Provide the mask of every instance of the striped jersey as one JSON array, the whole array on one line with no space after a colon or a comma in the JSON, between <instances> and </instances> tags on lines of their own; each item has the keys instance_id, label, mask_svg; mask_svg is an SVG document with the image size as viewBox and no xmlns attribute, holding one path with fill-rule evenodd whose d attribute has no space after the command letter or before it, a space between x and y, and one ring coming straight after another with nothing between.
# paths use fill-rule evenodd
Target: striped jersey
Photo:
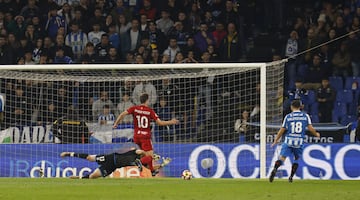
<instances>
[{"instance_id":1,"label":"striped jersey","mask_svg":"<svg viewBox=\"0 0 360 200\"><path fill-rule=\"evenodd\" d=\"M65 39L65 44L72 47L72 50L76 58L80 58L81 54L82 55L86 45L88 42L87 34L81 31L74 33L72 32L67 35Z\"/></svg>"},{"instance_id":2,"label":"striped jersey","mask_svg":"<svg viewBox=\"0 0 360 200\"><path fill-rule=\"evenodd\" d=\"M298 148L302 147L304 139L308 125L311 125L311 120L308 114L305 113L300 111L295 111L286 115L282 124L282 127L286 129L285 138L284 143L288 145L289 147Z\"/></svg>"},{"instance_id":3,"label":"striped jersey","mask_svg":"<svg viewBox=\"0 0 360 200\"><path fill-rule=\"evenodd\" d=\"M106 123L106 124L110 125L108 124L112 125L114 123L116 118L114 114L110 113L111 114L105 114L107 115L101 114L98 118L99 125L100 123L101 125L101 121L105 121Z\"/></svg>"}]
</instances>

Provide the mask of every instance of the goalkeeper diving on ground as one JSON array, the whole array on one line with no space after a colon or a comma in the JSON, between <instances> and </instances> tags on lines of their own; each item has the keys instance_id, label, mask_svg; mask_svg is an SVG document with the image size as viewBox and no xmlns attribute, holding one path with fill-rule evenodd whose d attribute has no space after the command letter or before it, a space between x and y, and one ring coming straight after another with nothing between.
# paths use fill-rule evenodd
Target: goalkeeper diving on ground
<instances>
[{"instance_id":1,"label":"goalkeeper diving on ground","mask_svg":"<svg viewBox=\"0 0 360 200\"><path fill-rule=\"evenodd\" d=\"M137 166L140 172L143 170L143 166L140 160L142 157L146 155L145 151L139 149L131 148L132 149L124 153L112 153L108 154L92 155L84 153L68 152L62 152L59 156L63 158L66 157L74 157L78 158L85 159L91 162L98 162L99 167L91 173L81 177L76 176L72 176L69 178L89 179L93 179L101 177L107 177L118 168L130 166ZM159 165L153 166L159 169L164 167L170 163L171 159L163 158L163 162ZM155 154L154 159L156 160L159 156Z\"/></svg>"}]
</instances>

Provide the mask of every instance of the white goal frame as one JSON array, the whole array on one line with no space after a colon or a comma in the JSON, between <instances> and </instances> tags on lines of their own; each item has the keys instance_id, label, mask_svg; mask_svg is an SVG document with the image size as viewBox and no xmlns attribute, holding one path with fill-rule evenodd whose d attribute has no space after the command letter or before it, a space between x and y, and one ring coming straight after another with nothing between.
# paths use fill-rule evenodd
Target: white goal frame
<instances>
[{"instance_id":1,"label":"white goal frame","mask_svg":"<svg viewBox=\"0 0 360 200\"><path fill-rule=\"evenodd\" d=\"M4 65L0 66L1 70L62 70L81 70L85 69L90 70L97 70L101 69L108 70L130 69L134 70L151 69L212 69L241 67L260 68L260 126L260 164L260 179L266 178L266 112L266 100L267 96L266 81L267 75L266 77L267 63L201 63L196 64L194 63L188 63L186 64L131 64L131 68L129 64L69 64L71 65L63 64L35 65Z\"/></svg>"}]
</instances>

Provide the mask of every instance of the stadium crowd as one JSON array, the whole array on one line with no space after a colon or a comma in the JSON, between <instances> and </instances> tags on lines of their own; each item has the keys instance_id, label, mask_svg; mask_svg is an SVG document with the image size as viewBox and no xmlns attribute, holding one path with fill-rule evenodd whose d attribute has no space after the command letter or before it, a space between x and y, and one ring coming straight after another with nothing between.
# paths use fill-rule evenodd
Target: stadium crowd
<instances>
[{"instance_id":1,"label":"stadium crowd","mask_svg":"<svg viewBox=\"0 0 360 200\"><path fill-rule=\"evenodd\" d=\"M120 63L137 64L233 62L266 62L289 58L285 70L285 81L283 105L285 112L291 100L301 98L305 105L304 109L310 114L314 122L337 122L345 124L356 119L360 90L360 31L360 0L299 0L288 2L280 0L245 1L227 0L92 0L0 0L0 65L25 64ZM79 105L83 111L82 116L97 120L104 108L103 104L97 104L96 99L104 101L124 101L122 105L136 103L135 91L137 86L133 83L129 85L115 85L107 91L99 91L99 97L83 102L76 92L79 83L69 83L64 88L53 84L51 91L57 94L55 99L48 97L44 98L47 110ZM12 82L3 81L4 94L10 93L16 98L21 99L25 90L30 89L32 84L24 81ZM163 107L171 100L160 94L164 85L160 83L139 83L143 89L144 85L160 97ZM200 96L204 96L205 120L211 117L213 109L208 107L214 104L211 98L207 100L207 87L204 83L201 91L194 91ZM24 112L11 112L17 120L31 120L32 113L27 114L27 119L23 119ZM44 120L52 120L62 114L42 114ZM119 114L115 104L109 102L110 109L115 114ZM252 103L250 110L243 111L252 113L257 103ZM33 109L27 103L24 111L29 112ZM105 93L112 90L123 91L109 94ZM187 86L182 86L176 92L180 92ZM237 119L231 119L231 128ZM167 115L171 115L166 109L162 109ZM255 92L257 85L251 85ZM33 106L39 104L32 101Z\"/></svg>"}]
</instances>

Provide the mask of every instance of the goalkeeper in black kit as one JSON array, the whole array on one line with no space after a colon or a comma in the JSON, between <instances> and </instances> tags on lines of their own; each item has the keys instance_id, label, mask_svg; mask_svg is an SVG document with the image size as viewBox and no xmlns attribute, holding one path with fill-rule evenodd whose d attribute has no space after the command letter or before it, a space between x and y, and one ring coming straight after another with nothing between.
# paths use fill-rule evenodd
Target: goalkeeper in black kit
<instances>
[{"instance_id":1,"label":"goalkeeper in black kit","mask_svg":"<svg viewBox=\"0 0 360 200\"><path fill-rule=\"evenodd\" d=\"M84 120L81 120L78 116L76 111L71 109L70 109L67 115L56 120L53 124L52 130L54 137L55 135L60 141L60 143L64 144L77 143L89 143L89 130ZM54 138L54 143L58 143L55 139L55 136Z\"/></svg>"},{"instance_id":2,"label":"goalkeeper in black kit","mask_svg":"<svg viewBox=\"0 0 360 200\"><path fill-rule=\"evenodd\" d=\"M85 159L91 162L97 162L100 166L90 174L86 175L82 177L74 176L70 178L91 179L93 179L101 177L105 177L109 175L113 172L118 168L129 166L137 166L141 172L142 170L142 165L140 159L146 153L142 150L134 148L124 153L116 153L96 155L91 155L82 153L68 152L63 152L59 155L62 157L75 157Z\"/></svg>"}]
</instances>

